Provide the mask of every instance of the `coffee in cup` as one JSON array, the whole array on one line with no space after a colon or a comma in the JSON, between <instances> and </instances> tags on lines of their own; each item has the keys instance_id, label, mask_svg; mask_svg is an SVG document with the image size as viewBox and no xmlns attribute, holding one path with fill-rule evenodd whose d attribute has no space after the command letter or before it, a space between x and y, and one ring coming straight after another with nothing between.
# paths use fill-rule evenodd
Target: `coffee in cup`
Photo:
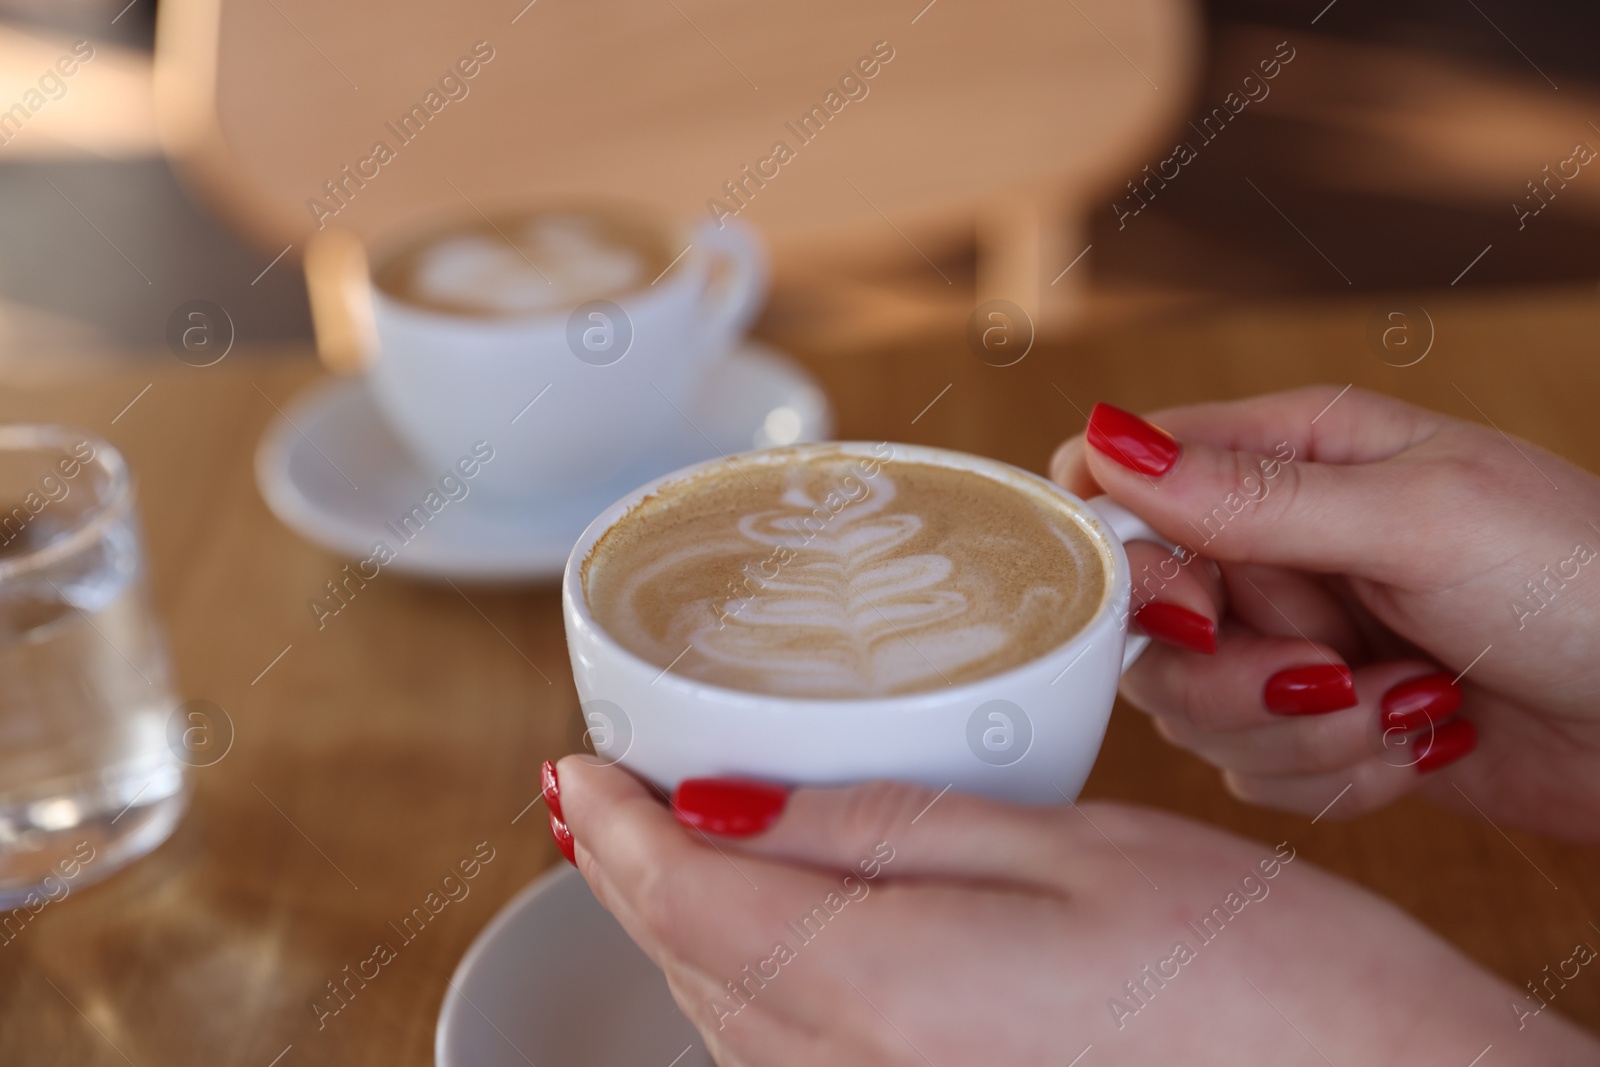
<instances>
[{"instance_id":1,"label":"coffee in cup","mask_svg":"<svg viewBox=\"0 0 1600 1067\"><path fill-rule=\"evenodd\" d=\"M682 247L672 248L672 233L618 213L556 209L505 213L426 233L390 253L373 273L373 283L387 295L411 306L467 317L511 318L571 308L590 300L615 299L660 279Z\"/></svg>"},{"instance_id":2,"label":"coffee in cup","mask_svg":"<svg viewBox=\"0 0 1600 1067\"><path fill-rule=\"evenodd\" d=\"M598 624L631 653L676 675L734 689L807 698L882 697L966 683L1016 667L1066 642L1093 617L1106 593L1106 568L1095 540L1053 501L972 472L932 464L845 455L825 447L796 450L791 462L714 466L696 476L664 486L630 511L595 543L582 572L584 592Z\"/></svg>"}]
</instances>

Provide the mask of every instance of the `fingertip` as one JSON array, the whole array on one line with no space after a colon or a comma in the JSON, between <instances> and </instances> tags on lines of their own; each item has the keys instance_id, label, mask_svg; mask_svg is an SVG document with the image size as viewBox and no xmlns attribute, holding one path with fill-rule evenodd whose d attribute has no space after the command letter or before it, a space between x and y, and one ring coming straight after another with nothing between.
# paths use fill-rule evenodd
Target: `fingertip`
<instances>
[{"instance_id":1,"label":"fingertip","mask_svg":"<svg viewBox=\"0 0 1600 1067\"><path fill-rule=\"evenodd\" d=\"M683 826L721 836L741 838L755 836L769 829L785 810L791 791L787 788L753 780L726 778L699 778L682 781L672 794L670 804L673 815Z\"/></svg>"},{"instance_id":2,"label":"fingertip","mask_svg":"<svg viewBox=\"0 0 1600 1067\"><path fill-rule=\"evenodd\" d=\"M1427 775L1453 764L1471 754L1477 746L1478 736L1476 727L1469 719L1457 718L1446 722L1433 729L1414 766L1417 775Z\"/></svg>"},{"instance_id":3,"label":"fingertip","mask_svg":"<svg viewBox=\"0 0 1600 1067\"><path fill-rule=\"evenodd\" d=\"M1080 433L1062 443L1052 456L1048 468L1049 479L1075 495L1086 498L1101 494L1101 488L1091 473L1087 461L1084 435Z\"/></svg>"},{"instance_id":4,"label":"fingertip","mask_svg":"<svg viewBox=\"0 0 1600 1067\"><path fill-rule=\"evenodd\" d=\"M1461 687L1448 671L1431 671L1425 674L1416 675L1392 685L1384 692L1380 703L1382 724L1385 729L1396 728L1407 730L1422 729L1444 721L1460 710L1463 700Z\"/></svg>"},{"instance_id":5,"label":"fingertip","mask_svg":"<svg viewBox=\"0 0 1600 1067\"><path fill-rule=\"evenodd\" d=\"M590 761L586 753L573 753L558 758L553 762L553 767L558 779L563 775L570 772L574 768L588 765Z\"/></svg>"},{"instance_id":6,"label":"fingertip","mask_svg":"<svg viewBox=\"0 0 1600 1067\"><path fill-rule=\"evenodd\" d=\"M548 783L541 768L541 785L548 801L551 790L560 798L551 806L561 805L563 811L575 792L583 791L588 782L588 765L580 754L569 754L552 762L546 761L545 766L549 768Z\"/></svg>"},{"instance_id":7,"label":"fingertip","mask_svg":"<svg viewBox=\"0 0 1600 1067\"><path fill-rule=\"evenodd\" d=\"M1155 542L1131 541L1125 546L1129 565L1134 623L1150 637L1175 647L1210 656L1217 651L1218 623L1226 603L1222 585L1208 569L1190 565L1202 558L1195 555L1182 556Z\"/></svg>"},{"instance_id":8,"label":"fingertip","mask_svg":"<svg viewBox=\"0 0 1600 1067\"><path fill-rule=\"evenodd\" d=\"M1262 702L1269 713L1279 716L1291 717L1329 714L1356 706L1360 701L1355 685L1354 673L1348 665L1325 659L1325 662L1290 667L1275 672L1266 679L1262 692Z\"/></svg>"},{"instance_id":9,"label":"fingertip","mask_svg":"<svg viewBox=\"0 0 1600 1067\"><path fill-rule=\"evenodd\" d=\"M564 756L552 766L552 777L558 800L552 807L569 826L588 824L598 808L614 809L619 805L646 800L659 807L665 795L621 766L586 753Z\"/></svg>"},{"instance_id":10,"label":"fingertip","mask_svg":"<svg viewBox=\"0 0 1600 1067\"><path fill-rule=\"evenodd\" d=\"M549 815L549 824L551 832L558 849L565 860L574 867L578 866L575 854L575 839L570 829L556 813L552 812Z\"/></svg>"},{"instance_id":11,"label":"fingertip","mask_svg":"<svg viewBox=\"0 0 1600 1067\"><path fill-rule=\"evenodd\" d=\"M1180 649L1208 656L1216 654L1216 623L1204 614L1168 601L1152 600L1144 603L1134 612L1133 620L1149 637Z\"/></svg>"},{"instance_id":12,"label":"fingertip","mask_svg":"<svg viewBox=\"0 0 1600 1067\"><path fill-rule=\"evenodd\" d=\"M1086 430L1086 440L1094 451L1122 467L1150 478L1160 478L1169 473L1178 462L1182 448L1171 434L1135 414L1103 402L1098 402L1092 410Z\"/></svg>"},{"instance_id":13,"label":"fingertip","mask_svg":"<svg viewBox=\"0 0 1600 1067\"><path fill-rule=\"evenodd\" d=\"M540 775L541 794L553 816L558 819L563 818L560 797L559 777L554 763L547 759L541 763Z\"/></svg>"}]
</instances>

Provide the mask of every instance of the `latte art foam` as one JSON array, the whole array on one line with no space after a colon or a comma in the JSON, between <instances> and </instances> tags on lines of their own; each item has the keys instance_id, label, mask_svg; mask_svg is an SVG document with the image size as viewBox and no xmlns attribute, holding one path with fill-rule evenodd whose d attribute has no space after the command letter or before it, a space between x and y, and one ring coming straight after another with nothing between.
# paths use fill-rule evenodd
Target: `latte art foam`
<instances>
[{"instance_id":1,"label":"latte art foam","mask_svg":"<svg viewBox=\"0 0 1600 1067\"><path fill-rule=\"evenodd\" d=\"M380 266L374 276L379 287L405 301L438 310L489 316L526 315L567 308L591 299L618 295L644 286L667 266L665 236L624 218L595 213L548 211L520 217L503 217L480 225L480 220L424 238Z\"/></svg>"},{"instance_id":2,"label":"latte art foam","mask_svg":"<svg viewBox=\"0 0 1600 1067\"><path fill-rule=\"evenodd\" d=\"M828 698L914 693L984 677L1030 660L1067 640L1095 614L1104 593L1104 561L1092 540L1069 516L1032 494L977 474L929 465L811 449L794 449L795 462L744 463L663 488L601 537L584 569L584 586L594 617L633 654L674 673L733 688L793 696Z\"/></svg>"}]
</instances>

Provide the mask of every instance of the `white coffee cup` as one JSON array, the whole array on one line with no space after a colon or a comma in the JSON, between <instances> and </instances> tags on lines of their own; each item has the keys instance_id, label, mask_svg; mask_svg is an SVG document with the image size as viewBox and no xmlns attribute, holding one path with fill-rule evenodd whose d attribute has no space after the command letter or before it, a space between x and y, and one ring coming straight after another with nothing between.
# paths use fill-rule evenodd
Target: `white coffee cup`
<instances>
[{"instance_id":1,"label":"white coffee cup","mask_svg":"<svg viewBox=\"0 0 1600 1067\"><path fill-rule=\"evenodd\" d=\"M407 301L364 279L360 290L376 351L366 362L370 388L386 419L425 465L445 472L478 440L490 442L496 453L486 491L494 495L524 496L588 485L619 475L661 441L679 433L705 374L745 331L765 298L767 275L765 253L749 230L738 225L692 227L663 212L639 206L557 206L563 214L625 213L632 223L650 227L667 245L686 251L659 276L608 298L522 314L469 314ZM414 225L375 240L368 255L377 275L390 255L415 243L417 233L449 233L449 222L421 228ZM458 219L463 229L479 222L479 215L464 213Z\"/></svg>"},{"instance_id":2,"label":"white coffee cup","mask_svg":"<svg viewBox=\"0 0 1600 1067\"><path fill-rule=\"evenodd\" d=\"M977 473L1054 505L1096 545L1107 575L1102 602L1089 622L1066 642L1023 665L970 682L910 694L856 699L804 699L728 689L665 670L630 653L596 623L582 585L583 563L603 534L642 500L670 484L731 461L718 460L684 469L640 487L602 512L581 536L569 559L563 582L563 606L569 651L590 740L599 756L622 764L668 791L687 778L733 776L790 785L838 785L876 779L902 780L1030 804L1062 803L1077 797L1098 752L1121 676L1150 640L1127 632L1132 582L1123 542L1138 539L1170 545L1141 520L1104 496L1087 503L1042 478L994 460L941 449L893 444L893 459ZM840 443L835 446L843 455L881 458L882 444ZM775 454L751 453L730 459L735 464L771 462Z\"/></svg>"}]
</instances>

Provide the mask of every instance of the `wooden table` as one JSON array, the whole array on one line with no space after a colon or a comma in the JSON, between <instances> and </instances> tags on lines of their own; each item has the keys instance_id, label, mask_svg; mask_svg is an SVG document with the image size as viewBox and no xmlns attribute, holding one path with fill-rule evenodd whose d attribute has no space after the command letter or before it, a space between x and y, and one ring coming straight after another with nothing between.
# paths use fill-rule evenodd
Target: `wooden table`
<instances>
[{"instance_id":1,"label":"wooden table","mask_svg":"<svg viewBox=\"0 0 1600 1067\"><path fill-rule=\"evenodd\" d=\"M238 732L227 758L195 773L193 807L173 838L144 862L47 910L0 954L0 1064L266 1066L292 1045L280 1064L426 1064L446 979L470 940L508 896L557 859L536 797L538 760L573 749L575 704L555 590L436 586L383 576L319 633L306 603L345 562L296 538L265 510L251 476L254 445L278 406L318 374L308 355L237 352L213 368L192 369L164 354L92 375L17 381L0 396L0 418L70 420L105 435L126 452L139 476L159 610L168 623L182 694L223 706ZM1438 338L1424 362L1402 370L1383 365L1364 341L1375 298L1180 313L1037 350L1004 370L980 363L954 330L867 355L802 354L838 404L841 434L957 446L1041 470L1056 440L1079 430L1098 397L1135 408L1256 393L1313 381L1352 382L1475 419L1470 399L1497 424L1600 470L1592 407L1600 376L1592 351L1600 306L1590 288L1490 296L1424 295ZM1600 852L1500 832L1413 800L1350 824L1253 810L1228 798L1211 768L1157 740L1141 714L1119 708L1088 792L1174 809L1271 842L1290 838L1305 855L1386 895L1517 986L1595 935L1586 922L1600 912ZM495 851L464 900L450 905L321 1032L310 1004L342 968L359 960L480 841ZM1600 1027L1600 979L1574 981L1553 1007Z\"/></svg>"}]
</instances>

